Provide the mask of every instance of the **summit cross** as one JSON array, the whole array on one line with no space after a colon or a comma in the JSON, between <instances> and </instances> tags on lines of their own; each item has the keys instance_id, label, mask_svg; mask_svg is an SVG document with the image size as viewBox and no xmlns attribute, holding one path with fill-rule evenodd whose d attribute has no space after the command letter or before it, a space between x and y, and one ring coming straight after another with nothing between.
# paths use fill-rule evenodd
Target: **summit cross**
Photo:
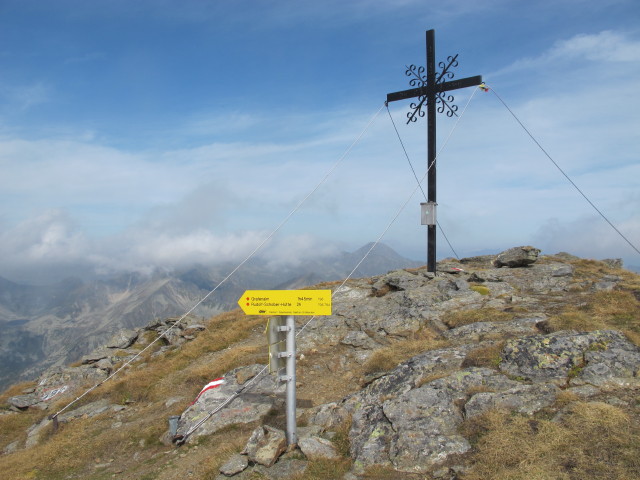
<instances>
[{"instance_id":1,"label":"summit cross","mask_svg":"<svg viewBox=\"0 0 640 480\"><path fill-rule=\"evenodd\" d=\"M439 62L440 72L436 72L435 47L435 30L426 30L426 76L424 75L425 67L408 66L405 73L410 78L409 85L416 88L387 94L387 103L395 101L418 97L419 102L409 104L412 111L407 114L407 123L414 122L420 117L424 117L425 113L422 108L426 103L427 115L427 133L428 141L427 164L428 171L427 184L427 199L433 210L433 224L428 224L428 236L427 265L428 271L436 273L436 223L435 219L436 187L436 110L440 113L446 112L447 116L451 117L457 114L458 107L452 103L455 97L444 94L449 91L478 85L482 84L482 76L474 76L452 81L455 74L449 70L458 66L457 55L448 57L446 62Z\"/></svg>"}]
</instances>

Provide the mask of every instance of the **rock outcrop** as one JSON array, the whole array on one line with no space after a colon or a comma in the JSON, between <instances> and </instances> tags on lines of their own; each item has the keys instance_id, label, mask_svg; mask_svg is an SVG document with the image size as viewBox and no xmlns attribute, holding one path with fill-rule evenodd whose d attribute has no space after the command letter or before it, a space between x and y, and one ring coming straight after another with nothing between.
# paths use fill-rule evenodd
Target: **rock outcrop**
<instances>
[{"instance_id":1,"label":"rock outcrop","mask_svg":"<svg viewBox=\"0 0 640 480\"><path fill-rule=\"evenodd\" d=\"M394 271L376 277L353 280L334 290L332 315L312 320L298 317L298 327L305 327L298 339L300 389L313 400L298 405L297 417L307 425L299 429L297 450L288 452L284 432L272 424L284 407L284 385L261 365L252 363L227 371L213 388L206 389L181 414L175 437L168 439L189 444L199 437L216 434L235 424L253 430L243 449L220 462L220 478L285 478L302 475L310 461L340 461L348 449L351 464L347 479L365 478L369 470L384 467L401 475L416 474L452 479L469 467L465 462L473 450L473 440L465 436L463 424L497 409L531 417L562 415L561 405L567 402L598 400L626 403L616 396L622 391L633 397L640 389L640 348L619 330L561 330L550 328L551 319L567 305L583 309L591 296L620 289L624 279L603 262L588 275L576 272L580 261L566 254L542 258L534 247L516 247L498 255L443 261L435 275L422 268ZM84 380L100 381L176 320L154 323L141 330L124 332L84 359L79 366L52 371L32 390L9 399L13 409L46 408L45 392L66 386L70 395ZM155 356L170 350L176 351L206 327L192 319L172 330ZM63 422L108 412L119 415L121 406L102 400L65 413L59 420ZM37 445L44 424L32 425L26 446ZM322 391L330 376L342 385L333 395ZM334 440L338 436L349 441L347 448L338 449ZM5 448L14 451L24 446L13 443Z\"/></svg>"}]
</instances>

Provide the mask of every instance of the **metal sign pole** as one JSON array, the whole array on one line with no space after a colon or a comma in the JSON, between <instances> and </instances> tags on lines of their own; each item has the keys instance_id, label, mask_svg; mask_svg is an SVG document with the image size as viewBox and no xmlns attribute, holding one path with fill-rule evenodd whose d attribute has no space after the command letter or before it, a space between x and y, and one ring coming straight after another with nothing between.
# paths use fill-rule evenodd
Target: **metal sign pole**
<instances>
[{"instance_id":1,"label":"metal sign pole","mask_svg":"<svg viewBox=\"0 0 640 480\"><path fill-rule=\"evenodd\" d=\"M287 381L286 392L286 434L288 446L297 444L296 417L296 355L295 332L295 317L291 315L286 317L286 325L278 327L278 331L282 331L286 332L286 351L278 353L278 357L282 357L286 358L286 368L284 376L280 376L280 381Z\"/></svg>"},{"instance_id":2,"label":"metal sign pole","mask_svg":"<svg viewBox=\"0 0 640 480\"><path fill-rule=\"evenodd\" d=\"M295 321L294 316L287 316L287 325L289 329L287 333L286 345L287 351L290 355L287 361L286 370L286 374L288 378L287 391L286 390L287 398L286 414L287 424L287 440L289 445L293 445L297 444L296 418L296 354L295 331Z\"/></svg>"}]
</instances>

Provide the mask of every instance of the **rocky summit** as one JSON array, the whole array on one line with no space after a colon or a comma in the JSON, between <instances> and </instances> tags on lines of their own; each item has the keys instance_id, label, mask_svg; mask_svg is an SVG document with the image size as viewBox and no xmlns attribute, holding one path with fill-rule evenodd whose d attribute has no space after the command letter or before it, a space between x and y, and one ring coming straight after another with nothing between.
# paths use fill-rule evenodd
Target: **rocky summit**
<instances>
[{"instance_id":1,"label":"rocky summit","mask_svg":"<svg viewBox=\"0 0 640 480\"><path fill-rule=\"evenodd\" d=\"M193 318L155 322L142 329L125 331L74 365L47 370L36 382L13 386L0 399L6 404L0 415L0 467L14 478L83 478L346 479L416 479L557 478L561 479L640 478L640 346L640 278L613 260L584 260L565 253L543 257L533 246L510 248L498 255L440 261L435 274L420 268L392 271L383 275L313 286L333 290L332 315L318 318L297 317L297 445L286 445L284 384L266 370L265 318L230 312L205 321Z\"/></svg>"}]
</instances>

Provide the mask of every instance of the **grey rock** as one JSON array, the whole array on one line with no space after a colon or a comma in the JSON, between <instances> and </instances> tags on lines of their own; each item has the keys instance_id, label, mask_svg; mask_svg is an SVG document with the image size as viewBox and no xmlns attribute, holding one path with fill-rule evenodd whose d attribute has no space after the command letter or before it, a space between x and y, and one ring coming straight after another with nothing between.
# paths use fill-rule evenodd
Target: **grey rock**
<instances>
[{"instance_id":1,"label":"grey rock","mask_svg":"<svg viewBox=\"0 0 640 480\"><path fill-rule=\"evenodd\" d=\"M105 358L100 360L92 365L95 368L97 368L105 371L109 373L110 373L113 367L113 364L110 359Z\"/></svg>"},{"instance_id":2,"label":"grey rock","mask_svg":"<svg viewBox=\"0 0 640 480\"><path fill-rule=\"evenodd\" d=\"M340 343L358 348L367 349L372 349L379 345L377 342L376 342L364 332L360 331L351 331L342 339Z\"/></svg>"},{"instance_id":3,"label":"grey rock","mask_svg":"<svg viewBox=\"0 0 640 480\"><path fill-rule=\"evenodd\" d=\"M243 452L248 456L248 460L270 468L286 449L287 445L286 437L284 432L278 429L268 426L264 426L256 428L253 433L248 442Z\"/></svg>"},{"instance_id":4,"label":"grey rock","mask_svg":"<svg viewBox=\"0 0 640 480\"><path fill-rule=\"evenodd\" d=\"M297 435L299 439L314 436L318 436L322 433L324 429L318 425L313 424L302 427L300 426L297 427Z\"/></svg>"},{"instance_id":5,"label":"grey rock","mask_svg":"<svg viewBox=\"0 0 640 480\"><path fill-rule=\"evenodd\" d=\"M310 414L309 419L309 424L320 426L327 430L343 425L349 420L350 416L349 410L343 406L335 402L331 402L314 408Z\"/></svg>"},{"instance_id":6,"label":"grey rock","mask_svg":"<svg viewBox=\"0 0 640 480\"><path fill-rule=\"evenodd\" d=\"M611 342L595 343L583 354L586 365L578 375L577 380L601 387L613 386L628 387L640 386L640 348L631 343L621 334L614 332L618 335Z\"/></svg>"},{"instance_id":7,"label":"grey rock","mask_svg":"<svg viewBox=\"0 0 640 480\"><path fill-rule=\"evenodd\" d=\"M403 270L398 270L389 273L381 277L373 286L374 290L379 291L386 287L392 290L406 290L418 288L426 285L430 280L430 279L418 273L414 273Z\"/></svg>"},{"instance_id":8,"label":"grey rock","mask_svg":"<svg viewBox=\"0 0 640 480\"><path fill-rule=\"evenodd\" d=\"M190 332L188 333L195 331L202 331L206 330L206 326L201 324L190 324L185 327L184 330L185 333Z\"/></svg>"},{"instance_id":9,"label":"grey rock","mask_svg":"<svg viewBox=\"0 0 640 480\"><path fill-rule=\"evenodd\" d=\"M47 418L45 418L38 423L33 425L28 429L27 434L27 438L25 444L25 448L30 448L38 444L44 432L47 427L52 428L52 422Z\"/></svg>"},{"instance_id":10,"label":"grey rock","mask_svg":"<svg viewBox=\"0 0 640 480\"><path fill-rule=\"evenodd\" d=\"M615 259L606 259L600 260L604 263L613 268L617 268L619 269L623 268L623 261L620 257Z\"/></svg>"},{"instance_id":11,"label":"grey rock","mask_svg":"<svg viewBox=\"0 0 640 480\"><path fill-rule=\"evenodd\" d=\"M546 317L541 316L537 317L522 318L507 322L477 322L452 329L443 333L444 337L448 339L453 340L469 342L482 340L486 338L497 337L507 338L517 336L521 336L532 335L538 331L536 325L544 321Z\"/></svg>"},{"instance_id":12,"label":"grey rock","mask_svg":"<svg viewBox=\"0 0 640 480\"><path fill-rule=\"evenodd\" d=\"M241 454L246 455L252 455L256 452L259 447L259 445L263 440L265 436L265 430L261 427L257 427L252 433L246 444L244 449L242 450Z\"/></svg>"},{"instance_id":13,"label":"grey rock","mask_svg":"<svg viewBox=\"0 0 640 480\"><path fill-rule=\"evenodd\" d=\"M3 454L9 454L14 453L20 449L20 442L18 441L14 441L6 446L3 450Z\"/></svg>"},{"instance_id":14,"label":"grey rock","mask_svg":"<svg viewBox=\"0 0 640 480\"><path fill-rule=\"evenodd\" d=\"M131 330L122 330L117 333L107 342L106 347L112 349L125 349L131 346L137 340L138 336L138 332Z\"/></svg>"},{"instance_id":15,"label":"grey rock","mask_svg":"<svg viewBox=\"0 0 640 480\"><path fill-rule=\"evenodd\" d=\"M261 465L256 465L253 471L270 480L280 480L290 478L296 476L303 476L309 464L305 461L297 459L286 459L281 458L277 463L268 468Z\"/></svg>"},{"instance_id":16,"label":"grey rock","mask_svg":"<svg viewBox=\"0 0 640 480\"><path fill-rule=\"evenodd\" d=\"M540 250L530 246L523 246L521 247L515 247L507 250L499 254L496 258L493 263L495 267L501 267L505 266L510 268L525 267L534 263L537 261Z\"/></svg>"},{"instance_id":17,"label":"grey rock","mask_svg":"<svg viewBox=\"0 0 640 480\"><path fill-rule=\"evenodd\" d=\"M105 412L110 409L113 405L111 405L108 399L101 399L82 406L73 410L65 412L58 416L58 421L62 423L70 421L76 418L85 417L89 418Z\"/></svg>"},{"instance_id":18,"label":"grey rock","mask_svg":"<svg viewBox=\"0 0 640 480\"><path fill-rule=\"evenodd\" d=\"M255 364L247 367L241 367L236 370L235 377L238 385L242 385L260 373L265 367L261 365Z\"/></svg>"},{"instance_id":19,"label":"grey rock","mask_svg":"<svg viewBox=\"0 0 640 480\"><path fill-rule=\"evenodd\" d=\"M381 465L390 466L391 462L389 456L391 445L397 436L393 429L391 424L384 414L381 406L373 404L363 405L354 412L352 420L352 425L349 435L351 456L354 458L356 467L361 467L375 465Z\"/></svg>"},{"instance_id":20,"label":"grey rock","mask_svg":"<svg viewBox=\"0 0 640 480\"><path fill-rule=\"evenodd\" d=\"M95 350L89 354L84 356L80 362L84 365L90 365L99 361L103 359L106 359L110 357L112 353L111 351L104 348L99 349Z\"/></svg>"},{"instance_id":21,"label":"grey rock","mask_svg":"<svg viewBox=\"0 0 640 480\"><path fill-rule=\"evenodd\" d=\"M40 399L36 395L33 394L21 395L8 398L8 403L12 406L22 410L34 405L40 402Z\"/></svg>"},{"instance_id":22,"label":"grey rock","mask_svg":"<svg viewBox=\"0 0 640 480\"><path fill-rule=\"evenodd\" d=\"M316 436L312 436L308 437L299 438L298 446L308 459L312 460L319 459L336 459L340 457L335 447L329 440Z\"/></svg>"},{"instance_id":23,"label":"grey rock","mask_svg":"<svg viewBox=\"0 0 640 480\"><path fill-rule=\"evenodd\" d=\"M276 380L275 376L263 374L252 383L251 388L242 393L229 404L201 426L190 436L188 441L198 436L209 435L228 425L239 423L249 423L264 418L277 403L276 395L284 392L285 384ZM252 370L252 366L239 368L227 373L224 377L225 383L216 388L208 390L202 394L196 403L187 408L181 415L178 426L177 435L182 437L188 431L206 415L231 397L240 387L236 375L239 371L247 369Z\"/></svg>"},{"instance_id":24,"label":"grey rock","mask_svg":"<svg viewBox=\"0 0 640 480\"><path fill-rule=\"evenodd\" d=\"M599 389L591 385L586 384L579 386L574 386L566 389L566 391L573 393L579 397L584 398L589 398L594 396L600 393Z\"/></svg>"},{"instance_id":25,"label":"grey rock","mask_svg":"<svg viewBox=\"0 0 640 480\"><path fill-rule=\"evenodd\" d=\"M396 469L407 472L425 472L449 455L466 453L471 448L467 440L457 432L457 426L462 422L463 417L448 392L429 386L422 386L396 398L383 402L384 414L391 424L393 433L391 438L389 455Z\"/></svg>"},{"instance_id":26,"label":"grey rock","mask_svg":"<svg viewBox=\"0 0 640 480\"><path fill-rule=\"evenodd\" d=\"M552 384L536 384L534 385L519 385L506 391L493 393L491 392L482 392L475 395L465 404L465 413L468 419L482 413L491 408L501 408L519 412L525 414L530 415L554 403L559 392L558 387Z\"/></svg>"},{"instance_id":27,"label":"grey rock","mask_svg":"<svg viewBox=\"0 0 640 480\"><path fill-rule=\"evenodd\" d=\"M610 291L614 289L616 287L617 283L613 281L599 281L601 282L596 282L593 286L593 290L598 291Z\"/></svg>"},{"instance_id":28,"label":"grey rock","mask_svg":"<svg viewBox=\"0 0 640 480\"><path fill-rule=\"evenodd\" d=\"M464 265L468 265L476 267L487 267L492 265L492 261L494 260L495 256L491 255L483 255L481 256L467 257L460 259L460 263Z\"/></svg>"},{"instance_id":29,"label":"grey rock","mask_svg":"<svg viewBox=\"0 0 640 480\"><path fill-rule=\"evenodd\" d=\"M573 266L566 264L555 264L557 265L552 265L551 270L551 276L555 277L559 277L572 276L574 272Z\"/></svg>"},{"instance_id":30,"label":"grey rock","mask_svg":"<svg viewBox=\"0 0 640 480\"><path fill-rule=\"evenodd\" d=\"M636 383L636 377L640 363L640 348L628 341L621 333L614 331L599 331L584 333L562 331L547 335L537 335L508 341L502 353L500 369L510 375L523 377L535 381L554 381L558 383L566 383L571 371L572 376L577 376L574 381L578 380L600 386L609 384L615 385Z\"/></svg>"},{"instance_id":31,"label":"grey rock","mask_svg":"<svg viewBox=\"0 0 640 480\"><path fill-rule=\"evenodd\" d=\"M245 470L248 466L248 460L247 456L239 454L234 454L220 469L220 473L226 476L232 476L237 474Z\"/></svg>"}]
</instances>

